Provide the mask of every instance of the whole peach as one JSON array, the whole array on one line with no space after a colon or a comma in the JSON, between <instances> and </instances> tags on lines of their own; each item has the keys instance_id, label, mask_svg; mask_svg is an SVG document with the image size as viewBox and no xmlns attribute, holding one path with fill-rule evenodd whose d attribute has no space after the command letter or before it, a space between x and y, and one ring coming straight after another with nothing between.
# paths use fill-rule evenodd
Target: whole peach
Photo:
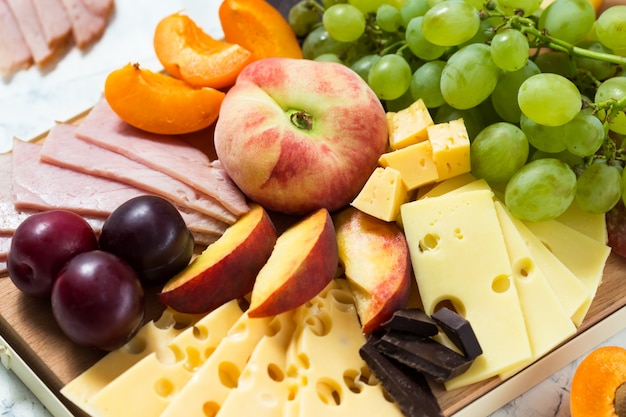
<instances>
[{"instance_id":1,"label":"whole peach","mask_svg":"<svg viewBox=\"0 0 626 417\"><path fill-rule=\"evenodd\" d=\"M355 197L376 167L379 156L387 150L388 130L384 108L369 86L352 70L341 64L289 58L266 58L252 63L241 72L235 84L226 94L215 129L215 149L224 169L241 190L251 199L271 210L291 214L303 214L319 208L333 211L346 205Z\"/></svg>"}]
</instances>

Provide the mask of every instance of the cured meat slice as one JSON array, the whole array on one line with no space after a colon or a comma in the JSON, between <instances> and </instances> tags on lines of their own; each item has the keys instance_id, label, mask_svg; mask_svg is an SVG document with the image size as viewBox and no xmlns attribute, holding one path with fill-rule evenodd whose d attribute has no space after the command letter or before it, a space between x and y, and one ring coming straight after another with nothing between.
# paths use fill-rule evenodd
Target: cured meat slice
<instances>
[{"instance_id":1,"label":"cured meat slice","mask_svg":"<svg viewBox=\"0 0 626 417\"><path fill-rule=\"evenodd\" d=\"M86 47L93 41L102 35L106 27L108 19L108 13L103 15L94 13L90 10L82 0L62 0L72 25L72 35L77 46L82 49Z\"/></svg>"},{"instance_id":2,"label":"cured meat slice","mask_svg":"<svg viewBox=\"0 0 626 417\"><path fill-rule=\"evenodd\" d=\"M43 144L40 156L43 161L67 168L115 180L161 196L177 203L231 224L236 220L236 216L226 209L214 198L206 195L202 195L190 186L164 173L132 160L122 155L82 140L75 135L76 126L67 124L57 124L50 131Z\"/></svg>"},{"instance_id":3,"label":"cured meat slice","mask_svg":"<svg viewBox=\"0 0 626 417\"><path fill-rule=\"evenodd\" d=\"M82 215L104 218L125 201L147 193L134 187L115 181L102 178L42 162L39 157L41 145L14 139L13 146L13 190L15 206L20 209L42 210L56 208L70 210ZM198 237L205 236L206 241L213 241L227 229L227 224L193 210L177 206L190 230Z\"/></svg>"},{"instance_id":4,"label":"cured meat slice","mask_svg":"<svg viewBox=\"0 0 626 417\"><path fill-rule=\"evenodd\" d=\"M0 154L0 236L8 236L12 235L15 229L21 222L27 218L30 212L21 212L17 210L14 205L12 193L12 155L9 153Z\"/></svg>"},{"instance_id":5,"label":"cured meat slice","mask_svg":"<svg viewBox=\"0 0 626 417\"><path fill-rule=\"evenodd\" d=\"M113 8L114 4L114 0L82 0L83 3L88 10L92 13L98 15L104 16L108 16Z\"/></svg>"},{"instance_id":6,"label":"cured meat slice","mask_svg":"<svg viewBox=\"0 0 626 417\"><path fill-rule=\"evenodd\" d=\"M92 109L79 126L76 132L77 136L87 141L115 152L162 172L187 184L192 187L217 199L228 209L238 216L247 212L249 208L243 194L221 168L212 166L209 157L203 152L191 146L179 137L153 134L133 127L124 122L109 106L106 99L102 98Z\"/></svg>"},{"instance_id":7,"label":"cured meat slice","mask_svg":"<svg viewBox=\"0 0 626 417\"><path fill-rule=\"evenodd\" d=\"M7 0L0 0L0 58L0 72L8 74L29 67L32 63L32 55L15 18L9 6Z\"/></svg>"},{"instance_id":8,"label":"cured meat slice","mask_svg":"<svg viewBox=\"0 0 626 417\"><path fill-rule=\"evenodd\" d=\"M9 6L15 18L24 39L29 48L35 63L42 64L49 60L54 53L54 49L49 45L42 27L37 15L34 5L33 0L7 0Z\"/></svg>"},{"instance_id":9,"label":"cured meat slice","mask_svg":"<svg viewBox=\"0 0 626 417\"><path fill-rule=\"evenodd\" d=\"M35 12L40 23L47 42L49 47L54 47L61 44L68 39L71 34L71 23L61 0L33 0L33 4Z\"/></svg>"}]
</instances>

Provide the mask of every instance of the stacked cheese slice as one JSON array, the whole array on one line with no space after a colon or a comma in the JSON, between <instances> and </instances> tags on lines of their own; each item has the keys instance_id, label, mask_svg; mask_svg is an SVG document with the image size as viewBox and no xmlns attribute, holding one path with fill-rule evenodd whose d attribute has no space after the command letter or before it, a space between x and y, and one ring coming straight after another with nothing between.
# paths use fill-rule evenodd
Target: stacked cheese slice
<instances>
[{"instance_id":1,"label":"stacked cheese slice","mask_svg":"<svg viewBox=\"0 0 626 417\"><path fill-rule=\"evenodd\" d=\"M109 354L62 389L61 393L91 416L186 416L301 416L366 415L403 416L398 407L385 395L381 386L370 374L365 363L359 356L359 349L365 342L349 288L344 280L339 279L332 282L317 296L301 307L274 317L251 319L241 309L236 301L232 301L211 312L180 332L162 331L141 332L129 345ZM130 356L125 350L141 342L149 342L133 364L126 360L116 364L117 359ZM149 323L144 329L159 327Z\"/></svg>"},{"instance_id":2,"label":"stacked cheese slice","mask_svg":"<svg viewBox=\"0 0 626 417\"><path fill-rule=\"evenodd\" d=\"M466 174L443 182L415 200L401 206L401 216L422 301L426 312L431 315L441 303L449 303L471 323L483 350L483 355L477 358L468 371L446 383L446 389L457 388L495 376L506 378L545 354L574 334L584 318L598 287L610 249L606 244L604 217L586 214L574 206L560 219L538 223L523 222L511 215L486 182Z\"/></svg>"}]
</instances>

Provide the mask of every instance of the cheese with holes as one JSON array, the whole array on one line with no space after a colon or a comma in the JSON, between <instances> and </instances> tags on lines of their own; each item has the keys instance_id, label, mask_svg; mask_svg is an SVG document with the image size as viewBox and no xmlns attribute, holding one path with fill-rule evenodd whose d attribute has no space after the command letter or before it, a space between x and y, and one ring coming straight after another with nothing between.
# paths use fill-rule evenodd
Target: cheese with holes
<instances>
[{"instance_id":1,"label":"cheese with holes","mask_svg":"<svg viewBox=\"0 0 626 417\"><path fill-rule=\"evenodd\" d=\"M438 182L455 176L467 173L471 171L470 156L470 143L468 134L462 118L442 123L435 124L427 128L428 136L432 149L433 159L436 165L438 174Z\"/></svg>"},{"instance_id":2,"label":"cheese with holes","mask_svg":"<svg viewBox=\"0 0 626 417\"><path fill-rule=\"evenodd\" d=\"M493 194L490 190L475 190L413 201L402 206L402 218L421 299L427 314L432 314L440 302L450 300L457 311L470 322L483 349L483 354L475 359L468 371L446 382L447 390L471 384L499 374L516 366L531 358L532 354L518 295L512 279L512 272L504 240L495 209Z\"/></svg>"},{"instance_id":3,"label":"cheese with holes","mask_svg":"<svg viewBox=\"0 0 626 417\"><path fill-rule=\"evenodd\" d=\"M389 167L399 171L403 182L406 188L410 191L427 184L433 183L438 180L438 170L433 158L432 146L429 141L424 141L403 148L385 153L379 159L379 164L384 167Z\"/></svg>"},{"instance_id":4,"label":"cheese with holes","mask_svg":"<svg viewBox=\"0 0 626 417\"><path fill-rule=\"evenodd\" d=\"M60 390L61 394L90 415L89 401L111 382L128 369L147 356L165 351L171 340L195 322L200 317L182 314L166 308L158 320L147 322L127 344L109 353L67 384Z\"/></svg>"},{"instance_id":5,"label":"cheese with holes","mask_svg":"<svg viewBox=\"0 0 626 417\"><path fill-rule=\"evenodd\" d=\"M434 123L427 108L422 100L420 98L408 107L397 112L386 112L389 135L389 143L391 149L399 149L428 139L427 127L433 125Z\"/></svg>"},{"instance_id":6,"label":"cheese with holes","mask_svg":"<svg viewBox=\"0 0 626 417\"><path fill-rule=\"evenodd\" d=\"M243 321L241 309L235 299L221 306L203 317L193 326L185 330L167 344L167 349L159 353L152 353L128 369L91 399L89 405L93 416L129 417L134 416L159 416L177 393L181 391L200 366L210 358L222 340L229 332L238 320Z\"/></svg>"},{"instance_id":7,"label":"cheese with holes","mask_svg":"<svg viewBox=\"0 0 626 417\"><path fill-rule=\"evenodd\" d=\"M408 201L408 193L401 176L401 173L395 169L389 167L385 168L377 167L371 175L362 189L352 202L351 205L359 210L384 221L394 221L399 215L401 205Z\"/></svg>"},{"instance_id":8,"label":"cheese with holes","mask_svg":"<svg viewBox=\"0 0 626 417\"><path fill-rule=\"evenodd\" d=\"M360 358L359 350L365 341L353 301L353 297L345 280L340 279L332 282L322 293L296 311L297 331L287 352L287 380L289 385L290 397L282 417L296 417L371 416L402 417L403 415L395 403L388 399L378 381L371 375L366 363Z\"/></svg>"},{"instance_id":9,"label":"cheese with holes","mask_svg":"<svg viewBox=\"0 0 626 417\"><path fill-rule=\"evenodd\" d=\"M503 234L513 273L513 277L527 329L532 355L527 364L543 356L576 332L576 327L550 286L544 273L538 266L523 238L517 229L511 215L501 202L495 201L496 211ZM499 375L504 379L520 369L516 369Z\"/></svg>"}]
</instances>

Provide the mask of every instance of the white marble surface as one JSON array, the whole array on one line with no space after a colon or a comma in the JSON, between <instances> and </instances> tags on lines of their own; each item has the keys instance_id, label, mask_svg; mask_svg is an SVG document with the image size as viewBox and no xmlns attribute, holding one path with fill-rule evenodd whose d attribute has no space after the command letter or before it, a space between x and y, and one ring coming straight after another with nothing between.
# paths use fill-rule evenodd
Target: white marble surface
<instances>
[{"instance_id":1,"label":"white marble surface","mask_svg":"<svg viewBox=\"0 0 626 417\"><path fill-rule=\"evenodd\" d=\"M109 72L122 66L128 62L138 62L148 68L161 69L152 50L152 32L158 20L170 13L184 8L208 32L216 37L221 35L217 13L219 2L215 0L145 0L118 1L116 11L104 37L87 51L69 50L53 68L42 70L35 68L20 73L0 83L0 152L8 151L13 137L27 139L35 136L48 129L55 121L67 119L93 105L101 95L105 77ZM580 357L492 414L491 417L569 417L569 392L570 382L575 368L585 353ZM51 416L41 403L12 372L0 366L0 416L28 417ZM597 346L611 344L626 346L626 330L607 340L597 340Z\"/></svg>"}]
</instances>

